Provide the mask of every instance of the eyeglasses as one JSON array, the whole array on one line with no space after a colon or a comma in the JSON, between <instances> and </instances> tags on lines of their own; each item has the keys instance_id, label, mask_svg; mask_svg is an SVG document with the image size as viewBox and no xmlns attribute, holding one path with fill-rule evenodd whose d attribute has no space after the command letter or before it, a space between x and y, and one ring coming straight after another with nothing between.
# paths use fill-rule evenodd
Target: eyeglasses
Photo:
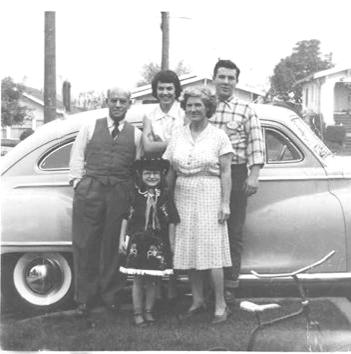
<instances>
[{"instance_id":1,"label":"eyeglasses","mask_svg":"<svg viewBox=\"0 0 351 354\"><path fill-rule=\"evenodd\" d=\"M129 100L121 98L111 98L110 97L109 102L113 104L117 104L119 101L119 104L123 105L127 105L129 102Z\"/></svg>"}]
</instances>

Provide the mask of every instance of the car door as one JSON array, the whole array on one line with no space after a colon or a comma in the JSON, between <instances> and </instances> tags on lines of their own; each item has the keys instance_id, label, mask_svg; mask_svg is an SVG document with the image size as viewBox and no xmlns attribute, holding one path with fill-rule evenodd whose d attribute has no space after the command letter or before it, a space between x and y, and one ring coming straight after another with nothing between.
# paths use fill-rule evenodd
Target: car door
<instances>
[{"instance_id":1,"label":"car door","mask_svg":"<svg viewBox=\"0 0 351 354\"><path fill-rule=\"evenodd\" d=\"M346 270L345 239L345 233L343 216L340 204L333 194L329 193L328 182L325 170L320 162L305 143L288 128L284 125L274 121L264 121L263 126L266 148L266 163L260 174L260 184L258 193L249 198L247 218L244 230L244 249L242 265L242 273L247 273L252 269L262 272L283 272L290 271L314 262L332 250L336 250L338 255L337 262L329 262L319 268L317 272L337 272Z\"/></svg>"}]
</instances>

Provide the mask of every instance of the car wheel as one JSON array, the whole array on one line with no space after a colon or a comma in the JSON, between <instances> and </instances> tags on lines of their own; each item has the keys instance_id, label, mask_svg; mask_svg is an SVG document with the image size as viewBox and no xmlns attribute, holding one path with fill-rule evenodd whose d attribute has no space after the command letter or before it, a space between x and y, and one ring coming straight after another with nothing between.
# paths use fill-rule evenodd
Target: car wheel
<instances>
[{"instance_id":1,"label":"car wheel","mask_svg":"<svg viewBox=\"0 0 351 354\"><path fill-rule=\"evenodd\" d=\"M21 299L25 307L38 310L43 309L48 310L56 308L63 304L68 299L72 284L72 272L71 267L67 259L62 255L58 253L28 253L21 256L17 261L13 269L13 281L14 287Z\"/></svg>"}]
</instances>

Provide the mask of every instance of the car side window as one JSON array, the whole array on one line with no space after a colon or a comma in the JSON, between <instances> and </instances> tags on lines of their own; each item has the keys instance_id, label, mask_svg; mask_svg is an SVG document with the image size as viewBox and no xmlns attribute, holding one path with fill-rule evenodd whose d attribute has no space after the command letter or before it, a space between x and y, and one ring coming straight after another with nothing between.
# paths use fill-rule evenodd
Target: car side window
<instances>
[{"instance_id":1,"label":"car side window","mask_svg":"<svg viewBox=\"0 0 351 354\"><path fill-rule=\"evenodd\" d=\"M46 171L51 170L56 170L69 169L69 167L70 153L73 145L73 141L70 142L63 145L61 145L47 154L41 161L39 164L39 168Z\"/></svg>"},{"instance_id":2,"label":"car side window","mask_svg":"<svg viewBox=\"0 0 351 354\"><path fill-rule=\"evenodd\" d=\"M286 135L274 129L270 129L266 128L265 131L266 157L266 163L270 164L271 163L294 162L302 160L302 155L300 151Z\"/></svg>"}]
</instances>

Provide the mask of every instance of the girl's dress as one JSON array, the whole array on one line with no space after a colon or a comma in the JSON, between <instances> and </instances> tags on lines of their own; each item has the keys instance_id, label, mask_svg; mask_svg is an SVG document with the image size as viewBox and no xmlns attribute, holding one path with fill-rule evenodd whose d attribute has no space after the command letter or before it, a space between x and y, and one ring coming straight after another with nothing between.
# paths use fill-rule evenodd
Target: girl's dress
<instances>
[{"instance_id":1,"label":"girl's dress","mask_svg":"<svg viewBox=\"0 0 351 354\"><path fill-rule=\"evenodd\" d=\"M179 130L172 138L163 157L169 160L176 172L177 176L174 194L175 202L178 209L181 222L176 227L174 262L174 269L195 269L200 270L227 267L231 265L229 242L226 223L220 224L217 219L221 204L221 189L220 168L219 157L233 152L229 139L223 131L209 124L195 141L188 125Z\"/></svg>"},{"instance_id":2,"label":"girl's dress","mask_svg":"<svg viewBox=\"0 0 351 354\"><path fill-rule=\"evenodd\" d=\"M130 237L127 249L127 255L125 264L119 268L122 273L129 274L160 276L168 275L173 273L172 259L169 242L168 233L168 227L171 222L175 224L179 222L179 216L173 201L165 190L155 189L153 194L148 191L141 191L138 187L135 192L135 199L129 215L125 217L129 220L127 233Z\"/></svg>"}]
</instances>

